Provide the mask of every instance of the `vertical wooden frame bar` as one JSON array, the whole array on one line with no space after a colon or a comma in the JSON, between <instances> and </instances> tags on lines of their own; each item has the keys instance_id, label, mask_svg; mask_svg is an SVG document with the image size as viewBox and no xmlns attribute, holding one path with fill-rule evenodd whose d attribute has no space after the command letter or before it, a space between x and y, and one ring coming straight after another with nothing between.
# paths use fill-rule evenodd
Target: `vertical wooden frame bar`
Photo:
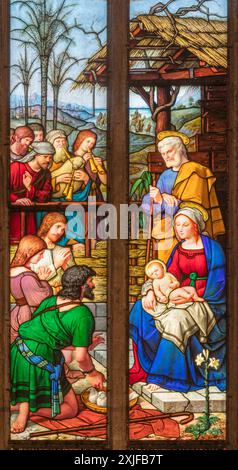
<instances>
[{"instance_id":1,"label":"vertical wooden frame bar","mask_svg":"<svg viewBox=\"0 0 238 470\"><path fill-rule=\"evenodd\" d=\"M9 399L9 389L10 385L9 376L9 368L10 364L9 359L9 324L10 320L9 315L9 227L8 200L9 146L9 70L9 14L8 1L3 0L0 4L0 44L1 56L0 79L0 171L0 372L0 449L5 449L8 447L9 429L9 410L10 406Z\"/></svg>"},{"instance_id":2,"label":"vertical wooden frame bar","mask_svg":"<svg viewBox=\"0 0 238 470\"><path fill-rule=\"evenodd\" d=\"M109 399L109 427L110 449L126 449L128 438L127 434L128 408L128 286L128 240L120 240L119 222L120 204L128 202L129 177L128 152L128 59L127 48L128 44L129 0L109 0L108 30L108 83L109 117L108 148L109 176L108 201L116 207L118 218L118 239L109 241L109 269L108 302L109 321L108 330L109 352L108 369L110 394Z\"/></svg>"},{"instance_id":3,"label":"vertical wooden frame bar","mask_svg":"<svg viewBox=\"0 0 238 470\"><path fill-rule=\"evenodd\" d=\"M238 450L238 344L238 267L237 263L238 255L238 58L237 54L238 46L238 5L236 0L228 0L229 12L228 18L229 70L229 95L228 100L229 109L228 144L229 166L229 201L228 208L229 212L228 243L228 265L227 269L228 277L228 349L227 353L228 377L227 406L228 404L227 417L227 449Z\"/></svg>"}]
</instances>

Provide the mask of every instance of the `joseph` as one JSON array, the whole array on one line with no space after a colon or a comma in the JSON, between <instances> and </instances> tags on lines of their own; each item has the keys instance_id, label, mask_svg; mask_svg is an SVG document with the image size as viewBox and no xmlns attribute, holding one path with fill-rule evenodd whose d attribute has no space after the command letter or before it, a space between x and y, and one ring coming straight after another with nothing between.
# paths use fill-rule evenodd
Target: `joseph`
<instances>
[{"instance_id":1,"label":"joseph","mask_svg":"<svg viewBox=\"0 0 238 470\"><path fill-rule=\"evenodd\" d=\"M142 210L147 214L149 214L152 201L154 214L152 235L158 242L158 250L160 259L166 262L173 248L177 242L174 235L173 228L173 217L179 208L183 207L184 203L188 203L201 211L206 210L208 215L205 227L205 231L211 238L215 239L225 232L224 225L216 193L215 186L216 179L210 169L200 163L190 160L188 156L186 147L189 142L189 138L184 134L173 131L163 131L158 134L158 149L163 159L167 169L160 176L155 187L150 186L150 192L144 196L142 203Z\"/></svg>"}]
</instances>

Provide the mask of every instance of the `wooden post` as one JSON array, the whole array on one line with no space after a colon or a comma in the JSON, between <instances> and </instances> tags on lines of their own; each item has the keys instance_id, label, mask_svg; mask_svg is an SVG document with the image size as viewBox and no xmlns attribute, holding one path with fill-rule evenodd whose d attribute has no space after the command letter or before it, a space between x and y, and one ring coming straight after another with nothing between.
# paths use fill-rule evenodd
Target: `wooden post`
<instances>
[{"instance_id":1,"label":"wooden post","mask_svg":"<svg viewBox=\"0 0 238 470\"><path fill-rule=\"evenodd\" d=\"M88 209L85 214L85 256L86 258L90 258L91 256L91 240L89 240L89 214Z\"/></svg>"},{"instance_id":2,"label":"wooden post","mask_svg":"<svg viewBox=\"0 0 238 470\"><path fill-rule=\"evenodd\" d=\"M129 280L130 286L138 285L137 284L137 278L133 276L130 276ZM137 264L137 258L131 258L129 261L129 265L132 266L136 266ZM130 295L129 297L129 301L131 302L135 302L137 299L137 297L135 296ZM132 249L136 250L138 247L138 245L133 243L130 244L130 249Z\"/></svg>"},{"instance_id":3,"label":"wooden post","mask_svg":"<svg viewBox=\"0 0 238 470\"><path fill-rule=\"evenodd\" d=\"M171 126L171 112L170 108L169 108L157 114L156 131L156 135L160 132L165 130L169 130ZM165 87L158 87L157 90L157 106L161 106L169 102L170 100L170 91L169 86Z\"/></svg>"},{"instance_id":4,"label":"wooden post","mask_svg":"<svg viewBox=\"0 0 238 470\"><path fill-rule=\"evenodd\" d=\"M108 359L108 387L109 391L108 402L108 419L110 424L108 432L110 450L126 450L129 435L128 416L128 386L129 338L128 331L129 289L128 282L129 260L128 240L120 239L109 239L108 244L108 345L109 354ZM127 56L129 31L128 27L129 9L129 0L111 0L107 3L109 8L108 41L109 46L108 51L108 100L110 105L108 123L108 155L109 176L108 201L115 206L120 214L120 204L129 202L128 190L129 186L128 157L128 61Z\"/></svg>"},{"instance_id":5,"label":"wooden post","mask_svg":"<svg viewBox=\"0 0 238 470\"><path fill-rule=\"evenodd\" d=\"M93 112L93 116L95 116L95 111L96 107L95 103L96 95L96 86L94 83L92 90L92 102Z\"/></svg>"}]
</instances>

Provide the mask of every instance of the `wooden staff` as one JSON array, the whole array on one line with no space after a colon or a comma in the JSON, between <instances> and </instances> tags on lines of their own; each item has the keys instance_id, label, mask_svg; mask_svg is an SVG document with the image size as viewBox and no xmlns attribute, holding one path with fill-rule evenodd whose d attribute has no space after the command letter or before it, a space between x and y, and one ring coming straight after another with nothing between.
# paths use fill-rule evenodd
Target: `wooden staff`
<instances>
[{"instance_id":1,"label":"wooden staff","mask_svg":"<svg viewBox=\"0 0 238 470\"><path fill-rule=\"evenodd\" d=\"M190 422L194 419L194 414L191 412L176 412L174 413L163 413L157 416L151 416L143 418L135 418L129 421L129 424L139 423L142 424L155 421L161 419L171 418L184 416L185 418L181 420L179 424L183 424L184 425ZM106 427L108 423L104 423L100 424L90 425L81 426L70 428L46 431L40 432L30 433L30 439L36 437L47 436L57 434L68 434L81 431L92 430L105 429L106 432Z\"/></svg>"},{"instance_id":2,"label":"wooden staff","mask_svg":"<svg viewBox=\"0 0 238 470\"><path fill-rule=\"evenodd\" d=\"M152 238L153 220L153 206L154 202L152 198L150 200L150 212L149 231L149 237L147 241L146 252L145 266L146 266L150 259L150 251ZM152 181L152 186L155 187L156 187L156 182L154 178ZM147 279L147 277L145 273L145 282Z\"/></svg>"}]
</instances>

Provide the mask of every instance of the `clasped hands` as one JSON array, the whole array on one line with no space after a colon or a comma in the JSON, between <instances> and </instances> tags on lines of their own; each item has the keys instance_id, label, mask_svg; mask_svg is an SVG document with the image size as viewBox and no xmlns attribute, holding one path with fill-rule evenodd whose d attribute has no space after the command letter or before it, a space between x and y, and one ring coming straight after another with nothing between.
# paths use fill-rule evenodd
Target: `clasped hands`
<instances>
[{"instance_id":1,"label":"clasped hands","mask_svg":"<svg viewBox=\"0 0 238 470\"><path fill-rule=\"evenodd\" d=\"M172 206L172 207L176 206L177 207L178 206L180 201L174 196L166 193L161 193L161 191L156 187L150 186L150 198L156 203L162 203L164 200L168 206Z\"/></svg>"}]
</instances>

